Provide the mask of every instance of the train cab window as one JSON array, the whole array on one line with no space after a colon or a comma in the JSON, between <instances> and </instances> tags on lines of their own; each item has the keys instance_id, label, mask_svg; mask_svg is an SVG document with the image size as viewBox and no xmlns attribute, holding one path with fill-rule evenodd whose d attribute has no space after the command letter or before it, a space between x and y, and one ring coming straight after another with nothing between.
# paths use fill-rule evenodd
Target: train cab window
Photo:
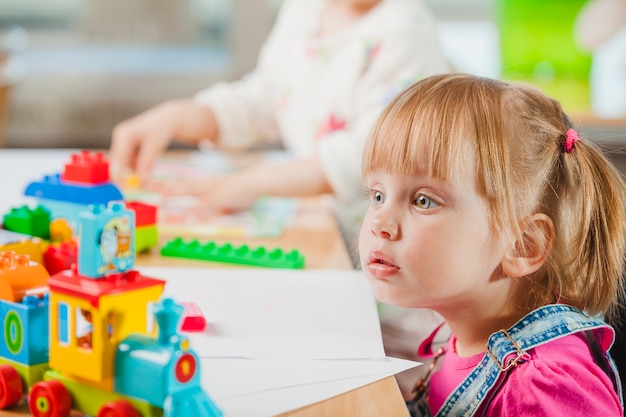
<instances>
[{"instance_id":1,"label":"train cab window","mask_svg":"<svg viewBox=\"0 0 626 417\"><path fill-rule=\"evenodd\" d=\"M92 341L93 327L92 320L93 322L92 312L86 309L79 307L77 307L76 315L77 319L76 330L75 334L77 347L78 346L88 350L92 349Z\"/></svg>"},{"instance_id":2,"label":"train cab window","mask_svg":"<svg viewBox=\"0 0 626 417\"><path fill-rule=\"evenodd\" d=\"M116 324L115 319L115 315L113 311L109 311L107 318L108 317L107 321L108 325L107 332L109 342L115 342L115 328Z\"/></svg>"},{"instance_id":3,"label":"train cab window","mask_svg":"<svg viewBox=\"0 0 626 417\"><path fill-rule=\"evenodd\" d=\"M147 334L152 334L152 333L155 329L155 321L153 309L154 307L154 301L153 303L152 301L147 303L147 309L146 313L147 317L146 324L146 330Z\"/></svg>"},{"instance_id":4,"label":"train cab window","mask_svg":"<svg viewBox=\"0 0 626 417\"><path fill-rule=\"evenodd\" d=\"M70 333L71 323L70 306L67 304L62 302L58 304L58 312L57 310L58 321L57 342L61 345L69 346L70 340Z\"/></svg>"}]
</instances>

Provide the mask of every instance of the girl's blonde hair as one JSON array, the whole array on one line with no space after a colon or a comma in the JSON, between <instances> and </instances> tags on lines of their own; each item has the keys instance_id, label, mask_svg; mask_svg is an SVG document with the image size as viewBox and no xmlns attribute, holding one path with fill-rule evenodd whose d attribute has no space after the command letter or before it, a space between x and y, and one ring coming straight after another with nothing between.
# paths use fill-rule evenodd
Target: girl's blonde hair
<instances>
[{"instance_id":1,"label":"girl's blonde hair","mask_svg":"<svg viewBox=\"0 0 626 417\"><path fill-rule=\"evenodd\" d=\"M447 74L429 77L413 85L394 99L380 117L369 138L363 157L363 174L378 170L400 174L424 174L447 180L456 175L467 175L467 166L476 166L476 186L485 203L494 233L502 239L522 239L524 218L535 213L544 213L552 219L556 232L556 240L541 275L530 277L537 285L529 296L539 305L555 302L555 293L562 301L580 308L591 314L612 313L623 293L623 277L626 246L626 187L620 174L592 143L583 139L575 143L572 153L564 152L565 133L573 127L557 101L533 88L465 74ZM468 164L467 158L475 158L474 164Z\"/></svg>"}]
</instances>

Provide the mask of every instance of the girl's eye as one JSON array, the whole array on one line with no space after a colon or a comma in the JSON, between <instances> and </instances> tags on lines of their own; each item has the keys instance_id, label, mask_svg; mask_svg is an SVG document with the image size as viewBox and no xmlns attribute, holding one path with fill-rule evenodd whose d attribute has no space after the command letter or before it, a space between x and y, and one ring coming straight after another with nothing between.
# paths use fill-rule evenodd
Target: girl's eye
<instances>
[{"instance_id":1,"label":"girl's eye","mask_svg":"<svg viewBox=\"0 0 626 417\"><path fill-rule=\"evenodd\" d=\"M384 203L385 199L385 197L383 193L379 191L373 190L372 190L370 194L371 196L371 202L375 205L379 205Z\"/></svg>"},{"instance_id":2,"label":"girl's eye","mask_svg":"<svg viewBox=\"0 0 626 417\"><path fill-rule=\"evenodd\" d=\"M421 194L419 194L414 201L415 206L420 209L430 209L438 206L439 205L436 201L425 195Z\"/></svg>"}]
</instances>

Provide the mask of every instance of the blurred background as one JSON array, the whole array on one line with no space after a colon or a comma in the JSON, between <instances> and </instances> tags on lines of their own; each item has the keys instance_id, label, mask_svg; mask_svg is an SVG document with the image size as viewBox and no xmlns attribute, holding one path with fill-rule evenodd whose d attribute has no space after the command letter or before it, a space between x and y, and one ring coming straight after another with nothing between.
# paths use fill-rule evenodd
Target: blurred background
<instances>
[{"instance_id":1,"label":"blurred background","mask_svg":"<svg viewBox=\"0 0 626 417\"><path fill-rule=\"evenodd\" d=\"M0 145L7 147L46 147L107 148L114 124L170 98L188 96L216 81L238 78L254 66L258 51L272 24L281 0L0 0ZM493 77L533 82L562 101L575 120L601 138L626 142L626 30L621 30L607 42L592 51L581 47L573 32L577 15L586 2L582 0L427 0L439 23L439 37L448 58L457 70Z\"/></svg>"}]
</instances>

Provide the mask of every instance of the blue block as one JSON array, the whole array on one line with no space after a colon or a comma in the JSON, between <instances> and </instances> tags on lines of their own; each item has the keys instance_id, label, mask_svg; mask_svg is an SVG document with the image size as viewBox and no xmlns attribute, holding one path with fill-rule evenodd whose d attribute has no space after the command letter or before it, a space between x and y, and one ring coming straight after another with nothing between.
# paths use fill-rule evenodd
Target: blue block
<instances>
[{"instance_id":1,"label":"blue block","mask_svg":"<svg viewBox=\"0 0 626 417\"><path fill-rule=\"evenodd\" d=\"M50 211L52 220L62 219L66 221L68 226L71 228L74 236L78 236L78 222L80 213L88 209L89 205L44 199L40 199L38 203Z\"/></svg>"},{"instance_id":2,"label":"blue block","mask_svg":"<svg viewBox=\"0 0 626 417\"><path fill-rule=\"evenodd\" d=\"M40 181L32 182L25 188L24 195L42 199L46 199L86 205L94 204L106 204L111 201L123 199L123 195L117 186L110 182L95 185L89 184L70 183L62 181L60 174L56 174L46 176Z\"/></svg>"},{"instance_id":3,"label":"blue block","mask_svg":"<svg viewBox=\"0 0 626 417\"><path fill-rule=\"evenodd\" d=\"M25 365L36 365L48 362L49 352L48 328L49 302L47 294L41 299L35 296L25 296L20 304L0 299L0 316L2 320L2 331L3 337L0 344L0 356Z\"/></svg>"},{"instance_id":4,"label":"blue block","mask_svg":"<svg viewBox=\"0 0 626 417\"><path fill-rule=\"evenodd\" d=\"M78 273L86 277L97 278L113 273L126 271L133 268L135 257L135 214L133 210L126 209L123 201L112 201L107 206L101 205L91 206L86 210L81 212L79 216Z\"/></svg>"}]
</instances>

